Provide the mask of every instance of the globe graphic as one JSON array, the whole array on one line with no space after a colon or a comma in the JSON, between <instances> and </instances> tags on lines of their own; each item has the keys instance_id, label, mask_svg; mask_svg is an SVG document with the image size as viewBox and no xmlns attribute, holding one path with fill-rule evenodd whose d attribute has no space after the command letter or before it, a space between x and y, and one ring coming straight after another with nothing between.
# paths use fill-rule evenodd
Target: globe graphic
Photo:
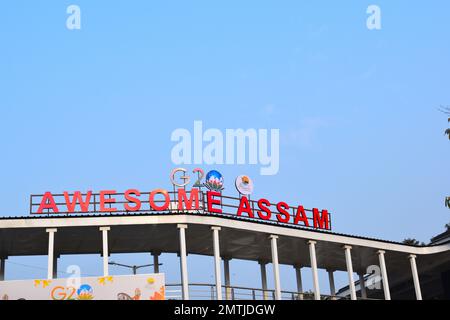
<instances>
[{"instance_id":1,"label":"globe graphic","mask_svg":"<svg viewBox=\"0 0 450 320\"><path fill-rule=\"evenodd\" d=\"M91 286L89 285L82 285L77 291L77 293L79 297L80 300L91 300L93 297L93 290Z\"/></svg>"},{"instance_id":2,"label":"globe graphic","mask_svg":"<svg viewBox=\"0 0 450 320\"><path fill-rule=\"evenodd\" d=\"M213 171L208 172L206 176L206 185L209 189L217 191L221 191L223 189L224 183L224 179L221 173L215 170L211 170Z\"/></svg>"}]
</instances>

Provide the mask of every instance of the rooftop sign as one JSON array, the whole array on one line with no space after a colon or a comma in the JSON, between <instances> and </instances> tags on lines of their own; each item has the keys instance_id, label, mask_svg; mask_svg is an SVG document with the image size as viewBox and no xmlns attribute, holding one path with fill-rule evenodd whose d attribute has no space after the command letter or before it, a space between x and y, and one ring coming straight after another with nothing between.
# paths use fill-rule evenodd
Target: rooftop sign
<instances>
[{"instance_id":1,"label":"rooftop sign","mask_svg":"<svg viewBox=\"0 0 450 320\"><path fill-rule=\"evenodd\" d=\"M37 215L58 215L62 216L104 214L114 215L134 213L151 214L199 214L248 219L258 222L268 222L280 225L301 227L326 230L331 230L331 217L328 210L310 209L305 209L302 205L292 206L283 201L275 203L263 198L256 201L250 199L249 185L236 184L240 193L240 197L231 197L223 195L224 185L224 178L219 172L214 170L206 174L206 179L203 184L204 171L200 169L193 170L199 177L192 188L187 188L192 179L186 174L187 170L179 168L173 171L171 175L171 180L174 187L172 192L165 189L155 189L151 191L142 191L135 189L129 189L122 192L115 190L102 190L98 192L88 191L83 191L64 192L59 194L48 192L42 195L32 195L30 201L30 214ZM236 180L248 184L252 182L251 191L253 191L253 183L249 177L241 176ZM181 177L176 178L181 172Z\"/></svg>"}]
</instances>

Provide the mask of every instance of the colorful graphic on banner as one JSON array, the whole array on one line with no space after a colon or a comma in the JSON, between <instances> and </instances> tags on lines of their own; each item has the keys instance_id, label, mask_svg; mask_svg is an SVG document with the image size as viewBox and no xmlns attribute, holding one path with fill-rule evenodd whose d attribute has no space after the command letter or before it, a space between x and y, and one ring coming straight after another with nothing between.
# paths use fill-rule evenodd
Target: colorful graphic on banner
<instances>
[{"instance_id":1,"label":"colorful graphic on banner","mask_svg":"<svg viewBox=\"0 0 450 320\"><path fill-rule=\"evenodd\" d=\"M122 276L112 276L96 278L83 278L79 279L81 284L76 288L70 284L75 279L39 280L11 281L0 282L0 300L165 300L165 279L164 274L154 274L152 275Z\"/></svg>"}]
</instances>

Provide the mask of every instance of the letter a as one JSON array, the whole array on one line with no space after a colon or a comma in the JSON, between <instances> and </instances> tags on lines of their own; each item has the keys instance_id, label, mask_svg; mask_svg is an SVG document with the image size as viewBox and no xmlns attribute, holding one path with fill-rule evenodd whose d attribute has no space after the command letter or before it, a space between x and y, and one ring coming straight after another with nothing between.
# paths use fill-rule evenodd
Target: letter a
<instances>
[{"instance_id":1,"label":"letter a","mask_svg":"<svg viewBox=\"0 0 450 320\"><path fill-rule=\"evenodd\" d=\"M53 213L49 211L52 210L54 214L55 213L59 213L59 211L52 194L50 192L46 192L44 196L43 197L38 210L37 212L38 214L42 214L44 210L48 210L48 213Z\"/></svg>"},{"instance_id":2,"label":"letter a","mask_svg":"<svg viewBox=\"0 0 450 320\"><path fill-rule=\"evenodd\" d=\"M375 5L370 5L367 9L367 14L371 14L370 15L367 20L367 28L370 30L381 30L381 10L379 6Z\"/></svg>"},{"instance_id":3,"label":"letter a","mask_svg":"<svg viewBox=\"0 0 450 320\"><path fill-rule=\"evenodd\" d=\"M67 9L66 13L71 15L66 19L66 25L67 29L72 30L80 30L81 28L81 11L79 6L75 5L70 5Z\"/></svg>"}]
</instances>

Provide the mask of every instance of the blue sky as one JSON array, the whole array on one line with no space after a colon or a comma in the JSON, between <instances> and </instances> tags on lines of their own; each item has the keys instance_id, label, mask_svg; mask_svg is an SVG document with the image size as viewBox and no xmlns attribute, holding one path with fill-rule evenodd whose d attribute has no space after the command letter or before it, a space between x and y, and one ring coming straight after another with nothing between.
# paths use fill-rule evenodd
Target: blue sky
<instances>
[{"instance_id":1,"label":"blue sky","mask_svg":"<svg viewBox=\"0 0 450 320\"><path fill-rule=\"evenodd\" d=\"M194 120L202 120L206 128L279 128L281 133L280 172L277 176L259 177L259 166L218 166L225 176L228 192L234 193L232 182L241 173L252 174L256 185L255 195L312 207L328 208L332 212L334 231L399 241L410 236L426 242L449 222L449 211L443 206L445 196L449 195L449 141L442 135L447 125L445 116L436 109L449 105L450 44L448 37L450 29L448 1L353 1L197 1L139 1L115 3L108 1L10 1L3 3L0 12L0 144L2 151L0 174L0 216L27 216L29 194L48 191L87 190L169 187L171 132L178 128L192 129ZM46 257L9 259L11 263L39 266L44 270L9 264L9 278L45 277ZM82 264L85 274L101 273L100 257L62 257L60 269L70 264ZM233 261L232 267L248 266L249 273L235 274L235 284L259 286L258 265ZM369 4L379 5L382 11L382 30L370 32L366 27L366 10ZM81 30L70 31L66 27L66 7L75 3L81 7ZM204 278L198 267L209 261L212 282L212 258L190 258L193 281ZM170 282L178 281L177 257L163 256ZM145 254L113 258L133 263L145 263L149 257ZM285 287L293 289L293 271L283 266L290 275L282 279Z\"/></svg>"}]
</instances>

